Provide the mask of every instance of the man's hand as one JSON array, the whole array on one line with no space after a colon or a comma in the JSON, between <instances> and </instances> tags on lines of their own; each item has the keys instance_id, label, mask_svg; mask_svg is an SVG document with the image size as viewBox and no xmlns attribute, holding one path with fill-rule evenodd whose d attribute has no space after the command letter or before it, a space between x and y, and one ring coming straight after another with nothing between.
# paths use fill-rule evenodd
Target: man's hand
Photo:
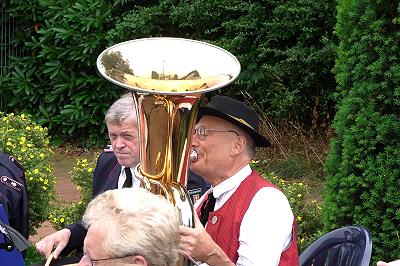
<instances>
[{"instance_id":1,"label":"man's hand","mask_svg":"<svg viewBox=\"0 0 400 266\"><path fill-rule=\"evenodd\" d=\"M72 232L68 229L62 229L52 234L47 236L40 241L35 244L35 246L38 252L43 255L47 258L49 257L54 247L55 247L55 249L53 253L55 260L68 243L71 233Z\"/></svg>"},{"instance_id":2,"label":"man's hand","mask_svg":"<svg viewBox=\"0 0 400 266\"><path fill-rule=\"evenodd\" d=\"M229 259L219 246L215 243L211 237L206 231L199 220L196 214L195 217L195 228L192 228L184 226L180 226L179 230L181 238L180 251L181 254L192 257L194 260L199 261L206 263L211 266L214 265L222 266L223 265L234 265Z\"/></svg>"}]
</instances>

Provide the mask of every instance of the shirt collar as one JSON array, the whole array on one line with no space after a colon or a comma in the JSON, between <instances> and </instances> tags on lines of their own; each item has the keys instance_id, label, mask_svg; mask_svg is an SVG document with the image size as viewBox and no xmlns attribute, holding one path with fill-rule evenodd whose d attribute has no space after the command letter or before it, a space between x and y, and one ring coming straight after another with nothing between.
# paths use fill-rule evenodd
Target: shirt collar
<instances>
[{"instance_id":1,"label":"shirt collar","mask_svg":"<svg viewBox=\"0 0 400 266\"><path fill-rule=\"evenodd\" d=\"M212 192L215 198L219 198L220 196L228 191L229 191L238 187L242 181L252 173L252 171L249 164L245 166L235 174L222 182L213 188Z\"/></svg>"}]
</instances>

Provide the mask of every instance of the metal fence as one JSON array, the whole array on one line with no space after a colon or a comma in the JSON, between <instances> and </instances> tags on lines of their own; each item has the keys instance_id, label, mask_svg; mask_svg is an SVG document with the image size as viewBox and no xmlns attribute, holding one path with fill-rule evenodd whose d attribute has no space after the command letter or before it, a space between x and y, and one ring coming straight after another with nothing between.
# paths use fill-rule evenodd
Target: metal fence
<instances>
[{"instance_id":1,"label":"metal fence","mask_svg":"<svg viewBox=\"0 0 400 266\"><path fill-rule=\"evenodd\" d=\"M4 0L0 0L0 6L1 10L0 17L0 75L6 74L6 71L10 71L12 66L10 57L11 55L16 56L21 56L22 52L20 47L12 45L12 39L16 31L17 24L15 18L10 17L7 11L7 6Z\"/></svg>"}]
</instances>

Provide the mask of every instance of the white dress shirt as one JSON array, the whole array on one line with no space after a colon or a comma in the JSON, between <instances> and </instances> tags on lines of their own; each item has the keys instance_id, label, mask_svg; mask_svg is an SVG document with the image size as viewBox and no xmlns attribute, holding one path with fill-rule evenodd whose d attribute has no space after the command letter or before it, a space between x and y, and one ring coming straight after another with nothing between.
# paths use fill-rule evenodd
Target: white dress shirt
<instances>
[{"instance_id":1,"label":"white dress shirt","mask_svg":"<svg viewBox=\"0 0 400 266\"><path fill-rule=\"evenodd\" d=\"M126 179L125 167L123 166L122 165L118 181L118 189L120 189L122 188L124 183ZM132 176L132 188L139 188L141 183L140 180L137 179L133 173ZM132 170L130 167L129 169L131 172L132 174Z\"/></svg>"},{"instance_id":2,"label":"white dress shirt","mask_svg":"<svg viewBox=\"0 0 400 266\"><path fill-rule=\"evenodd\" d=\"M257 192L251 202L249 207L244 216L241 224L239 236L239 246L238 253L239 257L236 265L244 265L271 266L279 264L281 253L287 248L291 241L292 233L292 225L294 217L287 199L285 195L277 189L270 187L264 187ZM222 207L234 193L244 179L252 173L251 166L247 165L234 175L216 186L210 189L216 199L214 210L215 211ZM195 206L196 208L204 200L200 199ZM209 193L205 193L204 198Z\"/></svg>"}]
</instances>

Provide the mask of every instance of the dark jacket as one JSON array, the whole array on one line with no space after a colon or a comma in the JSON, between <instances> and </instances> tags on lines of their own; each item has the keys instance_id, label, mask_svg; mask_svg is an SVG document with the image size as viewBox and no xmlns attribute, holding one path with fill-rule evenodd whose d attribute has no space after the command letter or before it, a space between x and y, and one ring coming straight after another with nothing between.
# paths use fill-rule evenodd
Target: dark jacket
<instances>
[{"instance_id":1,"label":"dark jacket","mask_svg":"<svg viewBox=\"0 0 400 266\"><path fill-rule=\"evenodd\" d=\"M24 169L15 158L0 151L0 202L2 205L10 226L18 231L26 238L28 238L29 230L28 207L27 190Z\"/></svg>"},{"instance_id":2,"label":"dark jacket","mask_svg":"<svg viewBox=\"0 0 400 266\"><path fill-rule=\"evenodd\" d=\"M121 166L118 162L112 150L105 149L101 154L98 159L94 172L93 183L93 187L92 192L93 198L99 194L108 190L117 189L118 187L118 181L121 170ZM83 242L86 235L87 231L84 227L81 220L76 223L72 224L66 227L71 231L71 236L68 245L64 249L61 255L66 255L75 249L83 249ZM201 177L200 177L191 173L189 174L188 189L189 194L193 197L190 191L194 189L197 191L206 192L210 186L206 187L203 186L207 186Z\"/></svg>"}]
</instances>

